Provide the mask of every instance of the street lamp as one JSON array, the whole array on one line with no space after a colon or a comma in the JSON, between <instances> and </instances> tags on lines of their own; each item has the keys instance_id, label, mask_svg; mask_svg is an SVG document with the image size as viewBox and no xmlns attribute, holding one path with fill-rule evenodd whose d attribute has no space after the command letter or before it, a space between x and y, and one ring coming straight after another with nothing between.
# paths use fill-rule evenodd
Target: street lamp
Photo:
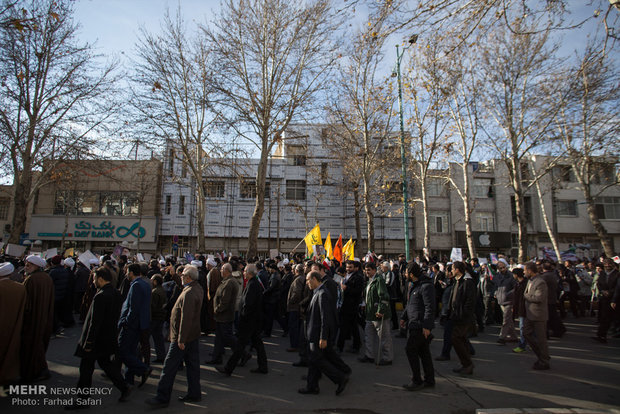
<instances>
[{"instance_id":1,"label":"street lamp","mask_svg":"<svg viewBox=\"0 0 620 414\"><path fill-rule=\"evenodd\" d=\"M402 177L403 204L404 212L404 226L405 248L405 252L407 263L410 259L409 232L408 196L407 189L408 185L406 171L406 159L404 133L403 107L402 96L402 86L400 66L404 52L407 48L416 43L418 38L418 34L413 34L408 41L408 46L404 47L401 53L399 53L399 44L396 45L397 59L395 73L393 71L392 76L397 76L398 84L399 113L400 127L400 141Z\"/></svg>"}]
</instances>

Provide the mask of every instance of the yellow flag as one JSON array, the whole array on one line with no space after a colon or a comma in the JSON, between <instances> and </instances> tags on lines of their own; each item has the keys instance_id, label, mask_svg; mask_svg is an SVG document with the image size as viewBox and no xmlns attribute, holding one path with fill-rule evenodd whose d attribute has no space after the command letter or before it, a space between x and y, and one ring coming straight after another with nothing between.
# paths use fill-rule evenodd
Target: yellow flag
<instances>
[{"instance_id":1,"label":"yellow flag","mask_svg":"<svg viewBox=\"0 0 620 414\"><path fill-rule=\"evenodd\" d=\"M351 236L349 241L343 246L343 257L347 259L348 260L354 260L354 243Z\"/></svg>"},{"instance_id":2,"label":"yellow flag","mask_svg":"<svg viewBox=\"0 0 620 414\"><path fill-rule=\"evenodd\" d=\"M307 257L311 257L314 253L313 245L323 245L322 241L319 224L317 223L315 227L306 235L304 239L307 249Z\"/></svg>"},{"instance_id":3,"label":"yellow flag","mask_svg":"<svg viewBox=\"0 0 620 414\"><path fill-rule=\"evenodd\" d=\"M330 233L329 232L324 245L326 253L326 257L332 260L334 259L333 254L333 250L330 235Z\"/></svg>"},{"instance_id":4,"label":"yellow flag","mask_svg":"<svg viewBox=\"0 0 620 414\"><path fill-rule=\"evenodd\" d=\"M68 248L70 249L65 250L64 256L65 258L70 257L72 257L74 254L74 249L72 248Z\"/></svg>"}]
</instances>

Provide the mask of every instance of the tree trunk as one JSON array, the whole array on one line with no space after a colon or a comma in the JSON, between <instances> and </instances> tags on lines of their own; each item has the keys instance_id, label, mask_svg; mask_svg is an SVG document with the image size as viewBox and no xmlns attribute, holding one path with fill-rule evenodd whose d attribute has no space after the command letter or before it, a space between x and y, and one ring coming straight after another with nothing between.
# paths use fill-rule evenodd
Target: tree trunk
<instances>
[{"instance_id":1,"label":"tree trunk","mask_svg":"<svg viewBox=\"0 0 620 414\"><path fill-rule=\"evenodd\" d=\"M512 183L515 199L515 205L518 233L518 263L525 263L527 259L527 249L528 245L527 226L525 214L523 189L521 184L520 163L518 159L512 159L513 176Z\"/></svg>"},{"instance_id":2,"label":"tree trunk","mask_svg":"<svg viewBox=\"0 0 620 414\"><path fill-rule=\"evenodd\" d=\"M433 256L431 255L430 241L430 232L429 213L426 186L426 172L423 172L422 175L421 191L423 216L424 234L424 238L423 247L426 251L429 257Z\"/></svg>"},{"instance_id":3,"label":"tree trunk","mask_svg":"<svg viewBox=\"0 0 620 414\"><path fill-rule=\"evenodd\" d=\"M549 218L544 204L543 195L540 185L540 180L536 179L536 175L535 172L534 167L531 163L530 166L532 172L532 176L535 180L535 186L541 210L541 214L549 237L556 255L558 262L561 262L561 254L558 243L549 220Z\"/></svg>"},{"instance_id":4,"label":"tree trunk","mask_svg":"<svg viewBox=\"0 0 620 414\"><path fill-rule=\"evenodd\" d=\"M28 205L32 183L31 168L30 163L26 163L22 171L15 173L14 184L14 192L13 196L14 200L14 208L13 219L10 236L9 237L9 243L18 244L20 239L20 235L25 232L28 210Z\"/></svg>"},{"instance_id":5,"label":"tree trunk","mask_svg":"<svg viewBox=\"0 0 620 414\"><path fill-rule=\"evenodd\" d=\"M358 242L358 249L362 239L361 222L361 204L359 198L359 188L356 186L353 192L354 196L354 214L355 222L356 238Z\"/></svg>"},{"instance_id":6,"label":"tree trunk","mask_svg":"<svg viewBox=\"0 0 620 414\"><path fill-rule=\"evenodd\" d=\"M582 184L582 189L584 194L588 216L600 241L605 253L606 257L614 257L614 251L613 242L607 231L600 221L596 209L595 203L590 191L589 186Z\"/></svg>"},{"instance_id":7,"label":"tree trunk","mask_svg":"<svg viewBox=\"0 0 620 414\"><path fill-rule=\"evenodd\" d=\"M198 253L205 253L206 248L205 245L205 227L206 205L205 192L204 188L204 184L201 179L198 183L197 188L197 207L196 216L197 214L196 227L197 225L196 231L198 246Z\"/></svg>"},{"instance_id":8,"label":"tree trunk","mask_svg":"<svg viewBox=\"0 0 620 414\"><path fill-rule=\"evenodd\" d=\"M261 157L259 162L256 180L256 202L254 211L251 220L248 239L248 244L247 257L251 258L257 255L257 250L258 234L262 217L264 210L265 188L268 159L269 153L266 142L266 138L263 138L263 147L261 151Z\"/></svg>"},{"instance_id":9,"label":"tree trunk","mask_svg":"<svg viewBox=\"0 0 620 414\"><path fill-rule=\"evenodd\" d=\"M472 210L470 206L471 201L470 199L469 180L469 176L468 163L464 163L466 164L462 164L464 181L463 196L464 217L466 238L470 258L472 259L477 257L477 254L473 237L472 224L472 220L471 216Z\"/></svg>"},{"instance_id":10,"label":"tree trunk","mask_svg":"<svg viewBox=\"0 0 620 414\"><path fill-rule=\"evenodd\" d=\"M374 231L374 215L372 209L370 197L370 184L368 175L364 172L364 193L363 197L364 209L366 214L367 224L367 250L373 252L375 248Z\"/></svg>"}]
</instances>

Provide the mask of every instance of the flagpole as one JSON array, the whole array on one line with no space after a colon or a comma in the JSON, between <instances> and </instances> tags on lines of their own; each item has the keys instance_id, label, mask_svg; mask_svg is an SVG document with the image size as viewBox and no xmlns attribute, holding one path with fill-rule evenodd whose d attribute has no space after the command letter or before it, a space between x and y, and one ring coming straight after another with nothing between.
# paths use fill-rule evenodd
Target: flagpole
<instances>
[{"instance_id":1,"label":"flagpole","mask_svg":"<svg viewBox=\"0 0 620 414\"><path fill-rule=\"evenodd\" d=\"M292 255L301 244L301 243L305 241L305 237L303 238L302 238L300 242L294 247L290 253Z\"/></svg>"}]
</instances>

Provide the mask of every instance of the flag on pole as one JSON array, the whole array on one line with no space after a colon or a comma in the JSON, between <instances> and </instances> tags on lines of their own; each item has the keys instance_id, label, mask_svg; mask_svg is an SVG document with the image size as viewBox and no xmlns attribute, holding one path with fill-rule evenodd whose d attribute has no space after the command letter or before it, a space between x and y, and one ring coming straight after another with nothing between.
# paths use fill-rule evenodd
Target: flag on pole
<instances>
[{"instance_id":1,"label":"flag on pole","mask_svg":"<svg viewBox=\"0 0 620 414\"><path fill-rule=\"evenodd\" d=\"M340 235L333 249L333 251L332 255L335 260L342 264L343 260L343 248L342 235Z\"/></svg>"},{"instance_id":2,"label":"flag on pole","mask_svg":"<svg viewBox=\"0 0 620 414\"><path fill-rule=\"evenodd\" d=\"M326 256L329 260L334 259L332 246L330 234L329 232L324 245L325 248Z\"/></svg>"},{"instance_id":3,"label":"flag on pole","mask_svg":"<svg viewBox=\"0 0 620 414\"><path fill-rule=\"evenodd\" d=\"M313 245L323 245L322 241L319 224L317 223L313 229L306 235L304 239L307 249L307 257L312 257L314 253Z\"/></svg>"},{"instance_id":4,"label":"flag on pole","mask_svg":"<svg viewBox=\"0 0 620 414\"><path fill-rule=\"evenodd\" d=\"M351 236L349 241L345 244L342 250L343 250L343 258L347 260L353 260L354 258L354 243Z\"/></svg>"}]
</instances>

